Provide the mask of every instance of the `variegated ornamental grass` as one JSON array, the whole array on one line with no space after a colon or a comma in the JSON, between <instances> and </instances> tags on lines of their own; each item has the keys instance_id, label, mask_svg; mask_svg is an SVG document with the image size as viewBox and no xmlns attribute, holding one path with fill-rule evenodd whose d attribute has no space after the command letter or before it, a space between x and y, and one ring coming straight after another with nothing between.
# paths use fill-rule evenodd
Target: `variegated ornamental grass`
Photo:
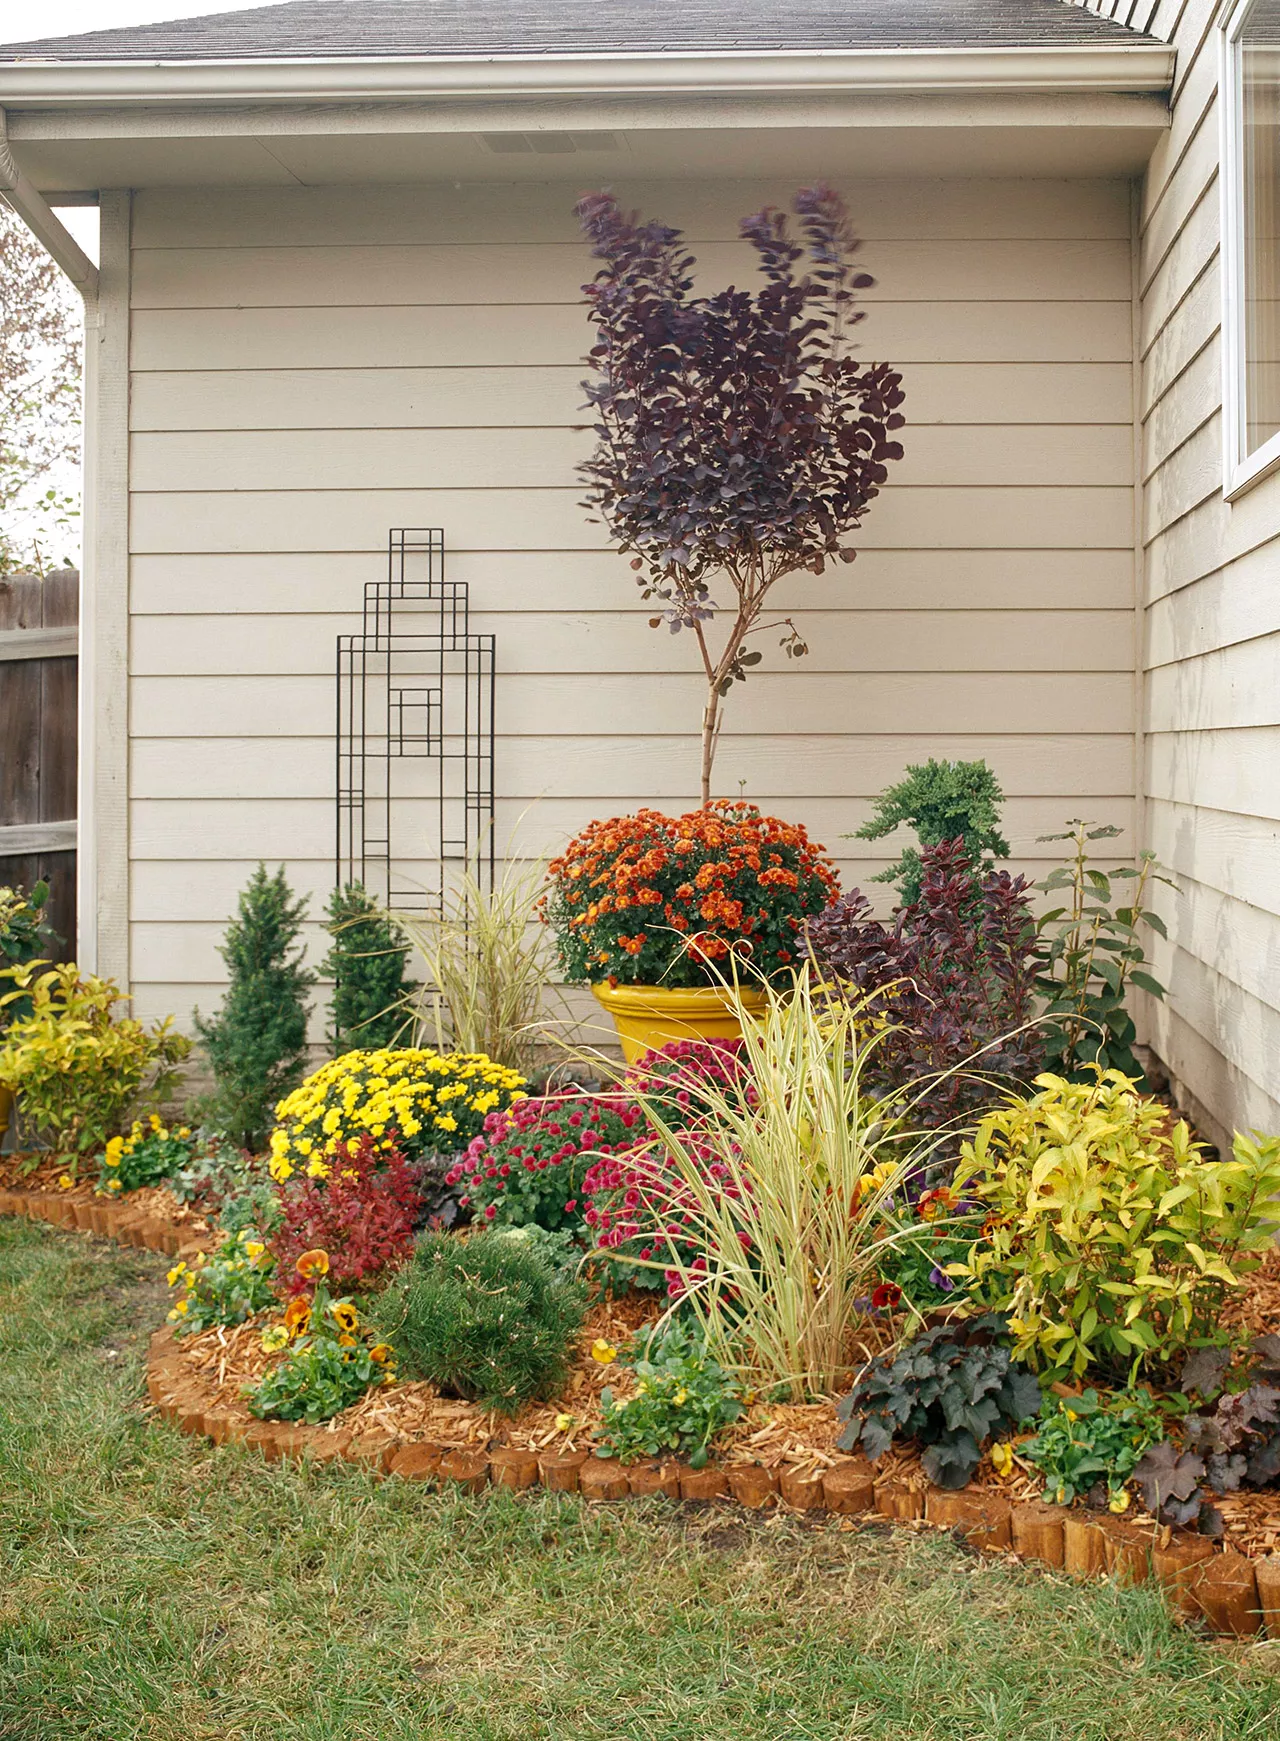
<instances>
[{"instance_id":1,"label":"variegated ornamental grass","mask_svg":"<svg viewBox=\"0 0 1280 1741\"><path fill-rule=\"evenodd\" d=\"M787 997L771 994L763 1019L749 1017L733 984L725 992L742 1015L744 1072L754 1086L751 1098L712 1080L701 1091L705 1116L691 1128L681 1128L659 1095L642 1088L635 1094L669 1162L654 1171L650 1189L667 1213L661 1251L649 1263L673 1272L672 1288L700 1320L717 1360L793 1400L832 1393L877 1343L869 1308L882 1263L907 1232L887 1212L896 1191L925 1167L939 1139L909 1129L909 1103L870 1091L868 1068L878 1042L858 1006L822 1002L806 969L797 975Z\"/></svg>"}]
</instances>

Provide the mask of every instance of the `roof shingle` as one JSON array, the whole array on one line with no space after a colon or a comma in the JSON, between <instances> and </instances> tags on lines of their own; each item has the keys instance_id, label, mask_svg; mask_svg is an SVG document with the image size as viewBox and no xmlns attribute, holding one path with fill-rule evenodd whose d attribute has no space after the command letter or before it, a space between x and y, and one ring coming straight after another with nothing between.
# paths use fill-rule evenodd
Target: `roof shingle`
<instances>
[{"instance_id":1,"label":"roof shingle","mask_svg":"<svg viewBox=\"0 0 1280 1741\"><path fill-rule=\"evenodd\" d=\"M406 56L613 54L667 49L677 52L1110 46L1152 40L1066 0L792 0L785 8L776 0L290 0L287 4L65 37L0 45L0 62L26 58L68 61L163 61Z\"/></svg>"}]
</instances>

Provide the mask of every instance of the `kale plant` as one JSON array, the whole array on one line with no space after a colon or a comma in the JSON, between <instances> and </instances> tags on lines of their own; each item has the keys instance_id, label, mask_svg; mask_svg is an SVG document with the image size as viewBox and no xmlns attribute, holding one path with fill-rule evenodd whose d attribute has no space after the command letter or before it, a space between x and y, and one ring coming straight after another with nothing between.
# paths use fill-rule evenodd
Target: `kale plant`
<instances>
[{"instance_id":1,"label":"kale plant","mask_svg":"<svg viewBox=\"0 0 1280 1741\"><path fill-rule=\"evenodd\" d=\"M1041 1411L1041 1391L1032 1373L1012 1366L1008 1349L1001 1341L1006 1326L998 1315L987 1315L927 1331L895 1354L881 1355L866 1369L850 1395L838 1403L838 1414L847 1424L838 1441L839 1448L851 1451L861 1447L872 1462L882 1456L897 1435L914 1439L923 1447L921 1463L931 1482L954 1490L966 1486L979 1462L983 1442L999 1429L1012 1430Z\"/></svg>"},{"instance_id":2,"label":"kale plant","mask_svg":"<svg viewBox=\"0 0 1280 1741\"><path fill-rule=\"evenodd\" d=\"M850 838L873 840L885 838L902 824L911 826L922 848L936 847L948 841L960 840L977 876L992 871L996 859L1008 858L1010 847L999 832L1000 810L1004 797L996 776L985 761L931 760L923 764L908 766L905 777L878 796L871 818ZM924 868L919 851L908 846L897 861L871 880L898 884L904 907L919 899Z\"/></svg>"},{"instance_id":3,"label":"kale plant","mask_svg":"<svg viewBox=\"0 0 1280 1741\"><path fill-rule=\"evenodd\" d=\"M887 1023L868 1062L874 1086L887 1090L920 1084L911 1119L928 1128L945 1128L964 1115L989 1105L1003 1089L1025 1085L1040 1067L1041 1047L1034 1020L1037 943L1026 880L993 869L977 876L959 838L923 849L920 899L898 910L888 925L872 918L868 899L856 890L807 924L807 948L825 985L852 1002L865 1001L869 1015Z\"/></svg>"},{"instance_id":4,"label":"kale plant","mask_svg":"<svg viewBox=\"0 0 1280 1741\"><path fill-rule=\"evenodd\" d=\"M815 186L794 197L801 240L793 242L785 213L769 206L741 222L740 236L755 250L765 282L756 294L731 288L709 297L691 297L693 260L675 228L626 214L610 192L590 193L575 209L601 269L584 289L596 339L588 357L596 376L583 384L599 444L579 469L588 489L584 504L631 560L644 596L661 604L650 626L693 632L707 688L702 726L701 803L708 806L723 697L762 657L749 638L776 629L788 657L808 651L790 619L770 619L765 603L777 580L793 572L822 573L828 560L852 561L850 540L903 448L892 436L903 425L901 377L884 364L861 364L848 354L848 329L864 317L854 300L875 281L851 264L858 246L841 199L827 186ZM720 607L712 585L728 582L727 629L713 641L710 626Z\"/></svg>"}]
</instances>

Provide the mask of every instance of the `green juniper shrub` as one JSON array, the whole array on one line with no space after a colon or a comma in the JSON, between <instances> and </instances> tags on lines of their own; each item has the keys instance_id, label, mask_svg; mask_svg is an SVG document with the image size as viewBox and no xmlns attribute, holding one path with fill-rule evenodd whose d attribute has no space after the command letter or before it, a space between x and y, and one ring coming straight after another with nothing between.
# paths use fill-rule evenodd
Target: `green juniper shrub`
<instances>
[{"instance_id":1,"label":"green juniper shrub","mask_svg":"<svg viewBox=\"0 0 1280 1741\"><path fill-rule=\"evenodd\" d=\"M1064 1506L1103 1487L1111 1509L1118 1512L1128 1508L1126 1483L1150 1446L1165 1438L1165 1420L1151 1392L1143 1386L1102 1397L1092 1388L1077 1396L1048 1398L1035 1436L1020 1447L1020 1455L1039 1469L1045 1480L1045 1499Z\"/></svg>"},{"instance_id":2,"label":"green juniper shrub","mask_svg":"<svg viewBox=\"0 0 1280 1741\"><path fill-rule=\"evenodd\" d=\"M443 1391L512 1415L528 1400L552 1395L568 1373L570 1348L581 1329L585 1310L584 1290L559 1278L534 1246L486 1230L467 1237L434 1233L423 1236L411 1261L373 1302L370 1314L398 1354L404 1376L436 1383Z\"/></svg>"},{"instance_id":3,"label":"green juniper shrub","mask_svg":"<svg viewBox=\"0 0 1280 1741\"><path fill-rule=\"evenodd\" d=\"M993 869L995 860L1008 858L1010 848L999 832L1000 808L1005 799L995 775L985 761L932 760L908 767L904 778L878 795L871 818L849 838L877 840L888 836L904 823L913 829L921 847L934 847L960 839L976 880ZM897 861L872 880L899 885L902 904L907 907L919 899L922 873L920 853L908 846Z\"/></svg>"},{"instance_id":4,"label":"green juniper shrub","mask_svg":"<svg viewBox=\"0 0 1280 1741\"><path fill-rule=\"evenodd\" d=\"M685 1453L692 1468L704 1466L715 1434L741 1417L747 1397L737 1379L712 1357L698 1329L673 1319L662 1331L638 1340L623 1363L634 1370L635 1388L631 1395L617 1400L609 1387L601 1394L603 1430L598 1449L601 1456L614 1456L625 1463L667 1452Z\"/></svg>"},{"instance_id":5,"label":"green juniper shrub","mask_svg":"<svg viewBox=\"0 0 1280 1741\"><path fill-rule=\"evenodd\" d=\"M1145 1088L1146 1078L1133 1049L1137 1031L1125 1003L1130 986L1163 1000L1165 989L1149 970L1139 928L1144 925L1163 937L1168 935L1163 920L1147 906L1152 881L1175 885L1156 871L1154 853L1141 852L1138 866L1120 866L1105 873L1090 862L1089 843L1119 837L1120 828L1072 819L1066 832L1039 837L1043 841L1069 841L1072 857L1036 887L1049 897L1068 891L1066 904L1047 909L1038 920L1040 970L1036 988L1044 1001L1041 1020L1048 1069L1073 1081L1092 1080L1093 1067L1118 1070ZM1132 885L1127 904L1114 906L1116 882Z\"/></svg>"},{"instance_id":6,"label":"green juniper shrub","mask_svg":"<svg viewBox=\"0 0 1280 1741\"><path fill-rule=\"evenodd\" d=\"M373 1050L393 1046L410 1022L406 1003L415 988L405 972L410 947L399 927L358 881L333 890L328 903L326 928L333 940L320 972L334 981L330 1004L330 1037L335 1057L356 1049Z\"/></svg>"},{"instance_id":7,"label":"green juniper shrub","mask_svg":"<svg viewBox=\"0 0 1280 1741\"><path fill-rule=\"evenodd\" d=\"M982 1444L999 1429L1009 1430L1038 1415L1042 1401L1038 1381L1029 1371L1013 1367L1003 1339L1006 1327L999 1315L989 1314L926 1331L895 1353L885 1353L868 1364L851 1393L838 1403L838 1416L847 1423L837 1443L850 1452L860 1447L872 1462L884 1454L896 1436L910 1437L923 1447L921 1463L931 1482L953 1490L966 1486L979 1462Z\"/></svg>"},{"instance_id":8,"label":"green juniper shrub","mask_svg":"<svg viewBox=\"0 0 1280 1741\"><path fill-rule=\"evenodd\" d=\"M261 863L239 898L239 916L229 924L221 951L231 979L219 1014L206 1022L196 1012L196 1026L205 1044L216 1082L208 1108L209 1117L237 1144L253 1149L261 1148L272 1125L275 1104L302 1080L307 1056L307 994L316 976L304 967L299 938L306 908L306 900L295 900L281 868L271 877Z\"/></svg>"}]
</instances>

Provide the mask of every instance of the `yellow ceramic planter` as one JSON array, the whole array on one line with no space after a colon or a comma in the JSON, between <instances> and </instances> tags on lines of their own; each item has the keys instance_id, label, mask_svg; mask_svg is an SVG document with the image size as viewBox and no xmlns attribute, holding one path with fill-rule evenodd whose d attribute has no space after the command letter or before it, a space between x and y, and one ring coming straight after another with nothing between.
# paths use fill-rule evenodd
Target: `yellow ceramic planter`
<instances>
[{"instance_id":1,"label":"yellow ceramic planter","mask_svg":"<svg viewBox=\"0 0 1280 1741\"><path fill-rule=\"evenodd\" d=\"M737 1039L742 1029L730 1001L730 993L720 987L671 988L640 985L612 985L605 983L592 984L593 994L614 1019L625 1060L630 1064L646 1051L675 1041ZM739 987L739 1003L753 1015L762 1014L768 1002L764 991L755 988Z\"/></svg>"}]
</instances>

